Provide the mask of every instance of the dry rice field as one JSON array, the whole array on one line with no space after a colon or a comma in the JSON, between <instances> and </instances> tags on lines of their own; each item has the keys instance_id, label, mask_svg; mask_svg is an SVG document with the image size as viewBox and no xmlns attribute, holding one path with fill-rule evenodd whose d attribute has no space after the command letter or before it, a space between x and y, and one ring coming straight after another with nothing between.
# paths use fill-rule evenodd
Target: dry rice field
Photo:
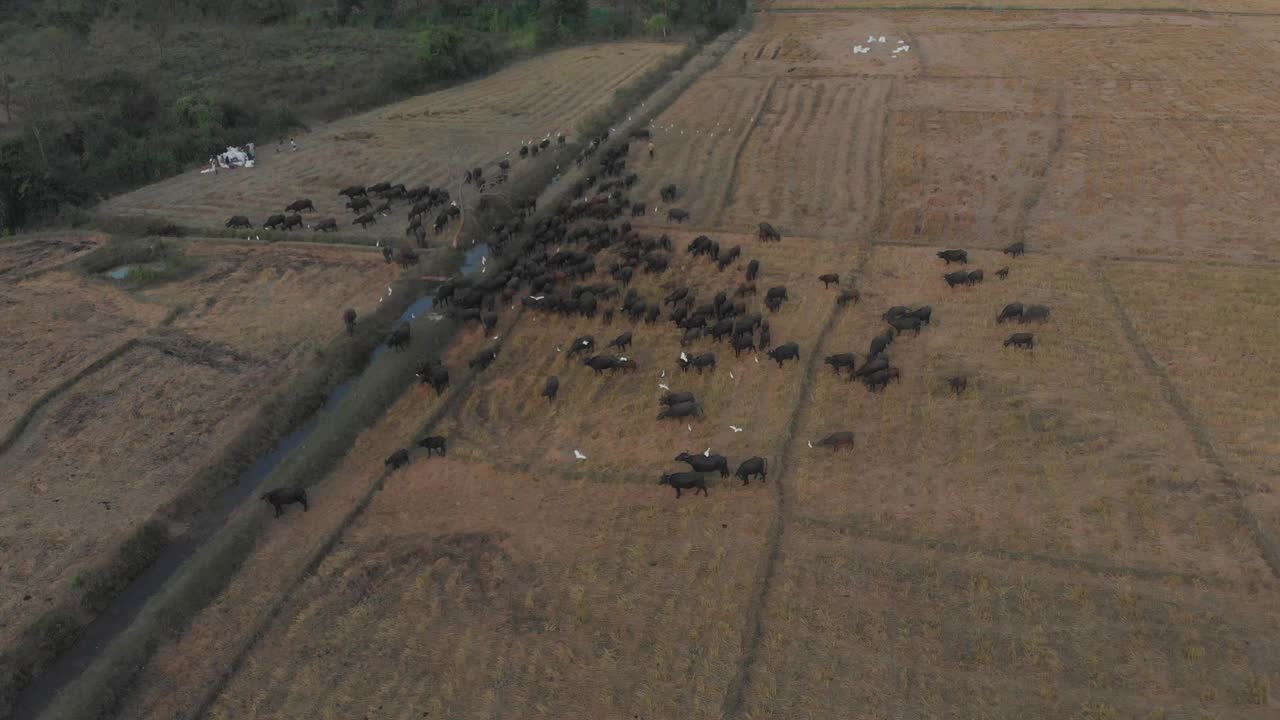
<instances>
[{"instance_id":1,"label":"dry rice field","mask_svg":"<svg viewBox=\"0 0 1280 720\"><path fill-rule=\"evenodd\" d=\"M27 624L65 598L81 592L83 579L108 558L131 532L184 491L197 472L213 461L278 386L313 360L315 351L341 332L341 307L370 313L397 272L372 251L325 247L250 246L192 241L182 247L202 265L189 279L129 293L109 281L59 267L5 284L5 375L4 432L46 392L67 381L74 381L40 408L0 458L0 476L10 480L0 487L0 547L6 560L0 567L0 647L7 648ZM29 239L21 238L4 248L22 247ZM96 369L75 379L77 372L95 364Z\"/></svg>"},{"instance_id":2,"label":"dry rice field","mask_svg":"<svg viewBox=\"0 0 1280 720\"><path fill-rule=\"evenodd\" d=\"M1273 719L1280 708L1280 506L1276 500L1280 256L1273 230L1272 77L1280 26L1263 16L1161 12L772 11L790 3L771 2L721 62L653 121L655 159L641 140L630 147L642 234L667 233L676 248L670 270L631 283L647 302L686 285L703 301L740 283L748 260L760 260L759 290L785 284L791 299L776 314L747 299L770 322L773 345L797 341L802 357L783 366L702 338L683 348L671 323L553 317L512 305L494 334L469 330L445 357L456 384L442 397L413 386L314 491L314 508L275 521L234 582L150 663L124 710L138 717L258 718L790 718ZM825 355L866 351L889 306L929 304L934 315L922 333L899 335L888 351L902 378L876 394L831 372ZM710 478L708 496L677 497L656 481L680 451L767 457L768 482ZM573 337L594 334L598 350L623 330L632 330L636 373L598 375L565 355ZM382 458L419 440L428 417L445 409L428 431L450 439L444 459L415 448L409 467L384 473ZM950 290L936 250L964 246L984 282ZM658 397L667 390L695 392L706 416L694 421L657 421ZM723 271L683 250L700 233L743 253ZM1051 306L1049 321L1031 326L995 322L1002 306L1015 301ZM680 372L680 351L718 353L713 373ZM816 277L829 272L862 297L844 308ZM498 359L469 383L468 357L498 341ZM812 443L836 430L856 433L855 448L837 453ZM1258 2L1187 2L1188 9L1253 11ZM1017 331L1036 333L1034 351L1002 346ZM781 244L754 238L761 220L783 232ZM549 375L561 380L554 403L538 395ZM1028 243L1025 258L999 252L1014 239ZM866 54L852 52L870 34L887 36ZM671 206L690 211L684 226L665 219ZM666 183L681 189L675 204L658 202ZM967 391L953 395L946 379L966 375Z\"/></svg>"},{"instance_id":3,"label":"dry rice field","mask_svg":"<svg viewBox=\"0 0 1280 720\"><path fill-rule=\"evenodd\" d=\"M654 67L665 57L680 50L675 43L617 43L562 50L523 61L483 79L413 98L321 127L297 139L299 149L259 147L256 167L205 175L198 170L119 196L102 205L105 214L154 216L195 227L221 228L231 215L245 215L257 226L298 198L312 198L318 213L307 215L308 221L335 216L345 232L357 232L338 190L348 186L386 182L447 188L459 199L464 171L478 165L495 174L497 161L511 160L513 180L526 164L547 161L546 156L521 160L515 156L521 145L564 133L572 137L579 121L605 106L616 91ZM404 217L380 218L367 234L401 235Z\"/></svg>"}]
</instances>

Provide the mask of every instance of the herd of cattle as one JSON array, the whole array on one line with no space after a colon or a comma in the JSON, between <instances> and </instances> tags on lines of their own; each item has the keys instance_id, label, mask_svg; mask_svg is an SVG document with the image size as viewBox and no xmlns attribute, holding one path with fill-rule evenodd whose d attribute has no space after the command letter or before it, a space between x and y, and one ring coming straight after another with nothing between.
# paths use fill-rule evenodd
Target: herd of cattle
<instances>
[{"instance_id":1,"label":"herd of cattle","mask_svg":"<svg viewBox=\"0 0 1280 720\"><path fill-rule=\"evenodd\" d=\"M748 260L743 274L708 299L680 280L666 282L663 296L650 296L630 285L637 274L662 275L671 270L677 251L669 235L644 235L621 217L643 213L644 204L626 198L638 176L627 172L628 141L602 153L596 174L571 188L572 199L535 220L533 203L523 203L514 218L491 228L487 240L497 259L482 275L455 277L440 285L434 303L457 320L494 329L500 307L519 301L527 312L595 319L605 327L617 322L654 326L663 320L672 324L683 348L705 339L728 343L735 356L762 351L781 368L802 356L797 341L774 343L769 318L749 305L758 295L759 260ZM866 356L843 351L824 358L833 371L861 381L870 392L880 392L902 375L891 363L888 347L902 332L918 334L933 321L933 307L892 307L881 315L886 327L871 340ZM625 329L598 351L596 338L588 333L556 347L557 352L597 374L640 371L638 360L625 354L633 341L633 329ZM690 471L661 474L660 483L674 487L678 498L687 490L707 494L706 472L729 476L728 459L708 451L701 454L680 453L674 461L688 463ZM742 246L723 247L706 235L698 235L682 251L696 263L705 258L720 274L742 256ZM669 391L660 398L657 420L704 417L704 409L692 392ZM1045 321L1050 313L1046 306L1012 303L999 312L996 323ZM448 202L447 192L376 186L343 190L352 199L374 192L422 196L429 203ZM682 372L715 372L717 353L681 351L673 363ZM449 369L430 360L418 367L417 378L441 395L449 388ZM836 286L835 303L842 307L860 300L857 289L842 286L837 272L818 276L825 289ZM766 288L760 303L772 317L791 299L786 285ZM756 455L738 465L736 476L745 486L752 477L767 478L767 460ZM852 449L854 432L836 431L808 446ZM501 347L496 343L475 354L467 365L475 372L485 371L497 357ZM947 273L943 279L952 287L981 284L982 270ZM395 350L409 349L411 328L407 322L395 328L385 342ZM562 380L554 375L547 378L539 396L556 403ZM386 468L394 470L410 462L410 450L404 447L385 459ZM418 444L429 452L445 455L447 439L432 435ZM766 222L758 225L759 242L780 242L782 234ZM964 249L936 253L948 265L969 263ZM1004 345L1032 349L1032 333L1015 333ZM968 386L967 376L947 377L951 390L960 395ZM579 159L580 164L602 146L608 134L592 141ZM665 185L660 192L664 201L673 203L681 193L675 185ZM1003 250L1016 259L1026 250L1020 241ZM263 496L276 507L294 497L286 494ZM342 317L349 333L355 322L355 310L346 310ZM468 172L464 182L478 183L484 174L477 168ZM1009 276L1007 266L995 273L1001 280ZM689 216L681 210L670 218L682 221ZM414 205L417 217L430 207ZM305 492L295 501L305 504Z\"/></svg>"}]
</instances>

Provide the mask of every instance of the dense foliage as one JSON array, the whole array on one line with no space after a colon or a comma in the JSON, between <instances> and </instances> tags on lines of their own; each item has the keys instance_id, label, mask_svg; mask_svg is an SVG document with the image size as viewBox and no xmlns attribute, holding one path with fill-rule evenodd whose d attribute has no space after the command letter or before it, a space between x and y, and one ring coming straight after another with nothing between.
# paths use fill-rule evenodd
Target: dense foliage
<instances>
[{"instance_id":1,"label":"dense foliage","mask_svg":"<svg viewBox=\"0 0 1280 720\"><path fill-rule=\"evenodd\" d=\"M293 0L8 0L0 7L0 133L0 231L11 232L53 213L61 204L89 204L106 195L160 179L200 163L229 145L253 141L262 145L302 127L302 118L323 120L492 70L518 53L568 43L645 34L658 37L717 32L732 24L745 0Z\"/></svg>"}]
</instances>

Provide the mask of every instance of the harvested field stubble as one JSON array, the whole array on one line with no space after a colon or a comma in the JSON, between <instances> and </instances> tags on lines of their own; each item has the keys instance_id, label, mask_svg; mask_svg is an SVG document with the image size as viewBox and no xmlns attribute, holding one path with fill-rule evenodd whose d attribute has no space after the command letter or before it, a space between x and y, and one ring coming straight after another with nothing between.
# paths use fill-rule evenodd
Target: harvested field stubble
<instances>
[{"instance_id":1,"label":"harvested field stubble","mask_svg":"<svg viewBox=\"0 0 1280 720\"><path fill-rule=\"evenodd\" d=\"M447 188L458 200L464 187L470 197L472 188L461 184L464 172L481 165L488 176L496 176L498 160L511 160L513 180L529 165L548 158L517 159L520 145L565 133L572 134L577 122L608 101L613 92L678 50L680 45L660 43L615 43L557 51L521 62L480 80L401 102L331 124L299 139L299 151L260 149L256 168L202 175L198 170L112 199L101 208L107 214L161 216L188 226L221 228L231 215L248 215L256 227L299 197L312 198L318 213L306 213L307 222L326 217L336 217L346 233L403 237L408 203L397 203L390 217L382 217L366 232L351 228L352 215L336 192L345 187L386 182Z\"/></svg>"},{"instance_id":2,"label":"harvested field stubble","mask_svg":"<svg viewBox=\"0 0 1280 720\"><path fill-rule=\"evenodd\" d=\"M466 715L478 707L500 715L519 710L527 717L603 716L642 712L648 717L718 717L720 696L737 660L743 615L769 509L757 493L712 495L716 502L677 501L670 495L580 481L550 482L450 457L418 462L395 476L301 590L212 709L210 717L280 716L303 717L324 707L356 715L396 706L403 717ZM279 668L308 659L286 677ZM422 517L435 518L424 533Z\"/></svg>"},{"instance_id":3,"label":"harvested field stubble","mask_svg":"<svg viewBox=\"0 0 1280 720\"><path fill-rule=\"evenodd\" d=\"M1173 584L1141 582L1123 576L1082 574L1026 562L995 562L987 558L882 542L794 522L789 530L766 618L766 634L743 717L843 718L852 706L866 717L1127 718L1216 716L1260 720L1273 714L1268 697L1279 653L1280 619L1274 604L1255 596Z\"/></svg>"},{"instance_id":4,"label":"harvested field stubble","mask_svg":"<svg viewBox=\"0 0 1280 720\"><path fill-rule=\"evenodd\" d=\"M930 251L880 247L867 268L862 302L873 312L847 314L832 332L844 344L831 350L866 352L866 343L884 327L877 310L896 305L932 305L934 322L918 336L903 334L890 347L892 363L902 369L902 381L875 395L826 373L815 384L812 413L799 432L815 439L834 429L856 430L861 440L853 461L821 450L800 455L793 485L796 511L886 535L928 539L1270 585L1276 582L1266 565L1250 551L1251 540L1213 479L1215 471L1197 455L1192 435L1129 345L1088 266L1039 256L1020 261L1009 280L952 290L941 281L941 263ZM1047 304L1053 312L1044 324L995 323L1002 306L1017 301ZM1002 340L1018 331L1033 331L1038 344L1030 354L1002 347ZM970 377L966 394L954 397L945 380L958 373ZM994 265L997 255L970 253L970 266Z\"/></svg>"}]
</instances>

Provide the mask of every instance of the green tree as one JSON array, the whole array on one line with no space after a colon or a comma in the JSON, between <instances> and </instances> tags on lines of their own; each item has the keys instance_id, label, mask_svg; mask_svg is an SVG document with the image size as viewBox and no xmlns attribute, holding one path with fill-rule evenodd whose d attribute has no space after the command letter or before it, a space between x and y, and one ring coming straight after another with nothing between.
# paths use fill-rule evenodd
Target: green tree
<instances>
[{"instance_id":1,"label":"green tree","mask_svg":"<svg viewBox=\"0 0 1280 720\"><path fill-rule=\"evenodd\" d=\"M10 139L0 145L0 227L12 235L27 225L36 214L56 204L56 195L49 180L36 169L36 163L27 146L19 139Z\"/></svg>"},{"instance_id":2,"label":"green tree","mask_svg":"<svg viewBox=\"0 0 1280 720\"><path fill-rule=\"evenodd\" d=\"M670 24L670 19L665 13L657 13L648 18L645 23L645 27L646 31L655 35L659 34L666 39Z\"/></svg>"},{"instance_id":3,"label":"green tree","mask_svg":"<svg viewBox=\"0 0 1280 720\"><path fill-rule=\"evenodd\" d=\"M435 80L451 78L459 71L459 56L462 44L462 33L452 25L433 25L418 33L416 39L416 51L419 62L429 78Z\"/></svg>"}]
</instances>

